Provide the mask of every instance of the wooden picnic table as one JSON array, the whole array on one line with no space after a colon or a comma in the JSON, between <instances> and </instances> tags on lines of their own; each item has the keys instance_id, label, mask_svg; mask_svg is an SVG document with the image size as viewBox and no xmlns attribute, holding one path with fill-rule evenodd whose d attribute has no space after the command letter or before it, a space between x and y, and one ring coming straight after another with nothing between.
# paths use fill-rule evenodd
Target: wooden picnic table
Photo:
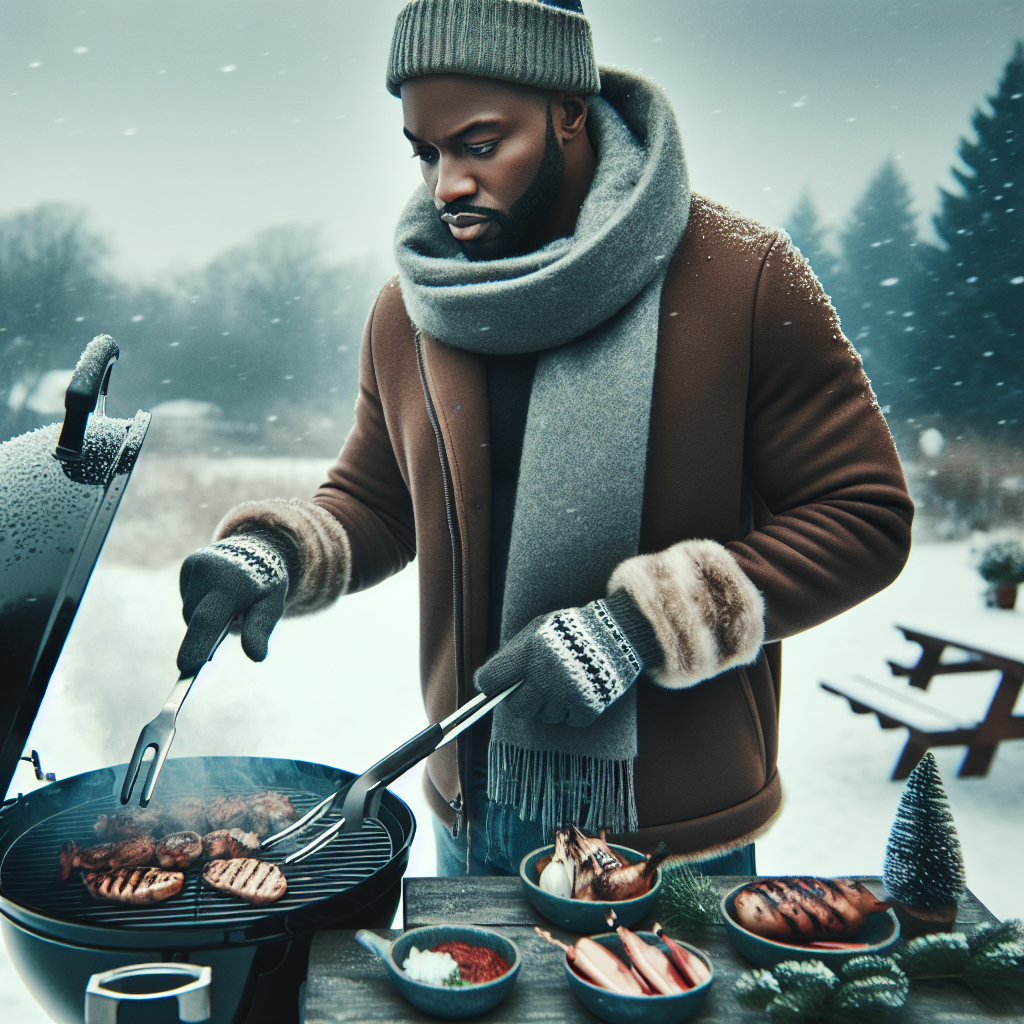
<instances>
[{"instance_id":1,"label":"wooden picnic table","mask_svg":"<svg viewBox=\"0 0 1024 1024\"><path fill-rule=\"evenodd\" d=\"M1000 671L1000 679L984 716L977 724L967 744L968 748L958 772L959 776L985 776L1000 741L1024 737L1024 716L1013 716L1013 710L1024 683L1024 615L1002 609L978 609L968 613L922 623L896 624L907 639L920 645L922 649L917 663L910 667L888 662L894 675L907 675L909 685L926 690L934 676L961 672ZM947 649L961 650L969 656L966 660L942 663L941 658ZM929 746L945 744L931 742L918 751L911 750L914 766ZM901 761L909 756L906 749Z\"/></svg>"},{"instance_id":2,"label":"wooden picnic table","mask_svg":"<svg viewBox=\"0 0 1024 1024\"><path fill-rule=\"evenodd\" d=\"M549 1022L553 1024L589 1024L598 1020L573 995L564 979L561 953L534 932L537 924L570 944L578 937L543 920L526 900L518 877L469 877L465 878L408 878L404 880L404 928L441 924L473 924L495 928L516 944L522 956L521 974L507 1000L478 1020L502 1024ZM323 930L314 937L310 957L304 1017L306 1024L386 1021L395 1024L432 1021L403 1000L378 959L355 941L353 930ZM716 976L702 1010L691 1019L698 1024L754 1024L767 1018L739 1007L731 991L739 975L752 968L734 949L722 925L715 925L692 941L712 959ZM900 1016L900 1024L979 1024L995 1019L963 986L951 981L916 983ZM996 919L969 891L960 904L956 929L966 930ZM723 876L712 879L721 894L749 880L752 876ZM858 878L878 895L883 893L881 881L876 875ZM378 929L378 934L394 939L401 931Z\"/></svg>"},{"instance_id":3,"label":"wooden picnic table","mask_svg":"<svg viewBox=\"0 0 1024 1024\"><path fill-rule=\"evenodd\" d=\"M883 728L907 727L910 733L892 774L894 780L906 779L929 747L964 745L968 748L958 771L959 776L986 776L1000 741L1024 738L1024 716L1012 714L1024 682L1024 613L999 609L972 609L944 615L930 615L927 621L904 620L896 625L906 639L921 645L918 661L910 666L891 661L887 662L893 676L904 677L911 688L924 692L937 675L998 671L1001 676L982 717L958 715L931 703L926 697L860 676L838 681L822 681L823 688L847 698L855 713L875 713ZM950 650L964 652L965 658L943 662L943 655Z\"/></svg>"}]
</instances>

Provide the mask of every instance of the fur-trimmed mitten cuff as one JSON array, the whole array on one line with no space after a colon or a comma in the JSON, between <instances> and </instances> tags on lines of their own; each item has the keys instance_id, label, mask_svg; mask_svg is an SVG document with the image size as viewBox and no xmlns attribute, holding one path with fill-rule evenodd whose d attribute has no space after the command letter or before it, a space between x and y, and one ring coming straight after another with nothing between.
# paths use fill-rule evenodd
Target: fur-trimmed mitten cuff
<instances>
[{"instance_id":1,"label":"fur-trimmed mitten cuff","mask_svg":"<svg viewBox=\"0 0 1024 1024\"><path fill-rule=\"evenodd\" d=\"M664 654L664 664L648 667L649 674L659 685L674 689L689 687L729 669L755 660L764 637L764 604L759 592L723 545L711 540L687 540L654 554L639 555L622 562L613 572L608 583L608 593L624 587L652 627Z\"/></svg>"},{"instance_id":2,"label":"fur-trimmed mitten cuff","mask_svg":"<svg viewBox=\"0 0 1024 1024\"><path fill-rule=\"evenodd\" d=\"M310 502L297 499L271 499L242 503L231 510L217 526L214 539L219 540L237 533L262 532L286 536L292 547L297 550L300 562L300 571L290 583L285 610L286 615L305 614L323 609L347 591L351 578L351 548L345 528L326 510Z\"/></svg>"}]
</instances>

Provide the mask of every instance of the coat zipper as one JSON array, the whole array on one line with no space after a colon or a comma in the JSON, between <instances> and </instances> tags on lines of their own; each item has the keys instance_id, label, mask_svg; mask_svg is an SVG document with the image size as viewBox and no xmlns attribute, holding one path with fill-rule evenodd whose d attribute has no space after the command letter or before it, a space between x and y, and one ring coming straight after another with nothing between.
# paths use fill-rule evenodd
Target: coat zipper
<instances>
[{"instance_id":1,"label":"coat zipper","mask_svg":"<svg viewBox=\"0 0 1024 1024\"><path fill-rule=\"evenodd\" d=\"M467 698L464 664L463 579L463 554L455 503L450 466L435 406L428 385L421 336L417 329L414 335L417 366L425 400L428 417L435 436L442 476L446 515L452 546L454 622L453 627L457 700L457 706L461 706ZM466 791L469 756L469 734L456 739L457 761L460 791L449 804L455 812L455 820L452 830L453 839L460 835L464 826L466 809L462 794Z\"/></svg>"}]
</instances>

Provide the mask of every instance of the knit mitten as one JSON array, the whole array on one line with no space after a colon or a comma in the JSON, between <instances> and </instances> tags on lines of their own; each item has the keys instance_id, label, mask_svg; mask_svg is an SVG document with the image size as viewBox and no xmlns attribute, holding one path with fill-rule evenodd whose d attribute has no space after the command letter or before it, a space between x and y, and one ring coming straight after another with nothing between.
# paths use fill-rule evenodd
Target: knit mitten
<instances>
[{"instance_id":1,"label":"knit mitten","mask_svg":"<svg viewBox=\"0 0 1024 1024\"><path fill-rule=\"evenodd\" d=\"M565 609L537 617L488 660L473 676L477 690L493 696L522 679L523 683L505 702L509 711L517 717L536 717L548 724L589 725L633 684L645 665L659 664L664 656L652 628L624 588L579 608Z\"/></svg>"},{"instance_id":2,"label":"knit mitten","mask_svg":"<svg viewBox=\"0 0 1024 1024\"><path fill-rule=\"evenodd\" d=\"M177 666L184 675L196 671L208 657L222 630L238 616L242 616L241 643L246 656L255 661L265 660L270 633L283 613L290 583L297 586L301 568L297 551L286 537L269 531L235 534L196 551L183 561L180 576L180 589L183 602L183 616L188 627L177 656Z\"/></svg>"}]
</instances>

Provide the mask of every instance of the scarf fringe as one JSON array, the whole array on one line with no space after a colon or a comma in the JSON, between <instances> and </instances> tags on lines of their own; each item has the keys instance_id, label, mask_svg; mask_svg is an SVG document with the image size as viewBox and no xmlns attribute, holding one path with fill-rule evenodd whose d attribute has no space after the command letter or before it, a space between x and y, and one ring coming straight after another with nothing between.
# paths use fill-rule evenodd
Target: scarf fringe
<instances>
[{"instance_id":1,"label":"scarf fringe","mask_svg":"<svg viewBox=\"0 0 1024 1024\"><path fill-rule=\"evenodd\" d=\"M488 797L497 803L517 807L520 820L539 820L544 834L553 836L555 829L573 824L592 834L603 828L616 833L637 831L638 823L635 799L633 760L601 759L579 754L527 749L504 742L491 741L488 752Z\"/></svg>"}]
</instances>

